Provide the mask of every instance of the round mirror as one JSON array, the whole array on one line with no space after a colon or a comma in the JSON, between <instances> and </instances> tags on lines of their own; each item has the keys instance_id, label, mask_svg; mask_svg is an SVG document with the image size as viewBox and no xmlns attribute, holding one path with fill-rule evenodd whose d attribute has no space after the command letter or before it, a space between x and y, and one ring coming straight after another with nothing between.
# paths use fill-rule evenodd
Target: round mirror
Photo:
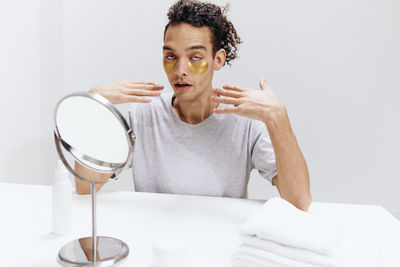
<instances>
[{"instance_id":1,"label":"round mirror","mask_svg":"<svg viewBox=\"0 0 400 267\"><path fill-rule=\"evenodd\" d=\"M65 151L69 152L76 160L84 166L98 172L109 173L114 173L122 171L129 161L134 142L134 135L122 115L112 105L109 101L100 95L83 92L69 95L61 99L56 106L55 115L55 135L58 151L67 168L74 169L65 160ZM77 177L85 181L90 180L90 177L82 177L76 174ZM62 146L63 150L58 146Z\"/></svg>"}]
</instances>

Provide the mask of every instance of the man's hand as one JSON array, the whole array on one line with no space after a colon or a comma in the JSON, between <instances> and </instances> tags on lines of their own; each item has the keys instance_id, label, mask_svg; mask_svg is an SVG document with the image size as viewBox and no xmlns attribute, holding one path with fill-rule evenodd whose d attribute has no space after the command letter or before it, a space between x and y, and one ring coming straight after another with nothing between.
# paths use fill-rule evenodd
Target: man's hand
<instances>
[{"instance_id":1,"label":"man's hand","mask_svg":"<svg viewBox=\"0 0 400 267\"><path fill-rule=\"evenodd\" d=\"M148 97L160 96L160 92L163 88L163 86L151 82L133 81L123 81L121 82L109 83L100 85L93 88L88 92L96 93L108 99L111 103L116 104L126 103L131 102L144 103L148 103L152 101L152 99Z\"/></svg>"},{"instance_id":2,"label":"man's hand","mask_svg":"<svg viewBox=\"0 0 400 267\"><path fill-rule=\"evenodd\" d=\"M233 104L233 107L215 108L214 113L221 114L231 113L261 121L266 123L278 115L286 115L285 107L276 97L273 91L267 84L265 78L260 79L260 86L261 90L257 90L229 85L224 85L222 89L215 88L214 91L219 97L212 96L211 100L218 103Z\"/></svg>"}]
</instances>

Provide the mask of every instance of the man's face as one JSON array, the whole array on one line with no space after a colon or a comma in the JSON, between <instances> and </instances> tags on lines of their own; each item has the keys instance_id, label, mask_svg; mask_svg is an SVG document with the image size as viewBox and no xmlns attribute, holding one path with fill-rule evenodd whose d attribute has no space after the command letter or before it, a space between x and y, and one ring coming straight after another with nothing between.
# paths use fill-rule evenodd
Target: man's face
<instances>
[{"instance_id":1,"label":"man's face","mask_svg":"<svg viewBox=\"0 0 400 267\"><path fill-rule=\"evenodd\" d=\"M212 51L211 30L207 27L196 27L183 23L177 25L169 26L165 34L163 50L164 66L169 81L179 101L195 101L202 97L208 97L211 92L214 67L214 60Z\"/></svg>"}]
</instances>

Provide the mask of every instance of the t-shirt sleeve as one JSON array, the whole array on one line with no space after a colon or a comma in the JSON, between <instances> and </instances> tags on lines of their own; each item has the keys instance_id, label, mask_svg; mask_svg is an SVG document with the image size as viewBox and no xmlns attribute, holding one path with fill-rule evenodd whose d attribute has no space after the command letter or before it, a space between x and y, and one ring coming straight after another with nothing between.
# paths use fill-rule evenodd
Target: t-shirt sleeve
<instances>
[{"instance_id":1,"label":"t-shirt sleeve","mask_svg":"<svg viewBox=\"0 0 400 267\"><path fill-rule=\"evenodd\" d=\"M136 120L137 122L136 115L136 105L135 107L134 103L131 103L128 110L124 115L125 119L133 133L135 137L135 141L136 143L137 135L137 129ZM129 163L128 168L131 168L133 164L133 158L131 158L131 162ZM135 145L134 143L134 147L135 149Z\"/></svg>"},{"instance_id":2,"label":"t-shirt sleeve","mask_svg":"<svg viewBox=\"0 0 400 267\"><path fill-rule=\"evenodd\" d=\"M128 110L125 115L125 118L129 126L132 130L135 135L135 130L137 126L136 125L136 120L137 122L136 116L137 110L136 112L137 107L136 107L135 103L131 103Z\"/></svg>"},{"instance_id":3,"label":"t-shirt sleeve","mask_svg":"<svg viewBox=\"0 0 400 267\"><path fill-rule=\"evenodd\" d=\"M264 125L259 133L259 134L255 136L254 145L252 150L251 157L252 167L258 170L261 176L263 177L273 184L271 179L277 175L275 159L275 155L271 141L267 129Z\"/></svg>"}]
</instances>

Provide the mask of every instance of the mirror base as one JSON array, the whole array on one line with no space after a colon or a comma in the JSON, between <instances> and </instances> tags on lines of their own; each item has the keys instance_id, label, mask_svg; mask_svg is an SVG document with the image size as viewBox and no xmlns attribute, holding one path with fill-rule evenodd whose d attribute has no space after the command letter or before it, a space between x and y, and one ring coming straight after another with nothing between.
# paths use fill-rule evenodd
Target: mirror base
<instances>
[{"instance_id":1,"label":"mirror base","mask_svg":"<svg viewBox=\"0 0 400 267\"><path fill-rule=\"evenodd\" d=\"M68 267L77 266L114 266L120 263L126 259L129 253L129 249L126 243L120 240L111 237L97 236L97 242L96 261L93 261L92 241L92 237L86 237L74 240L68 243L61 248L58 255L57 260L60 265Z\"/></svg>"}]
</instances>

